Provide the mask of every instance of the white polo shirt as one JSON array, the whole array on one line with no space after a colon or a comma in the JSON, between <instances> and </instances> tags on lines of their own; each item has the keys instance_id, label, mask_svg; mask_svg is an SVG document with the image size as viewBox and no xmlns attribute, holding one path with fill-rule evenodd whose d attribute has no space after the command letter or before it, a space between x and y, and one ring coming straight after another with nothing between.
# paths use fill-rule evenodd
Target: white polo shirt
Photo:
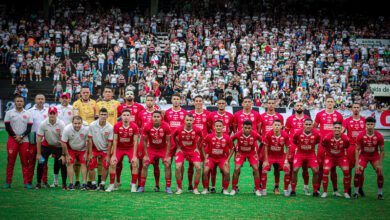
<instances>
[{"instance_id":1,"label":"white polo shirt","mask_svg":"<svg viewBox=\"0 0 390 220\"><path fill-rule=\"evenodd\" d=\"M66 125L63 131L61 139L61 142L66 143L67 143L69 147L73 150L83 151L86 150L87 146L88 131L88 127L82 125L79 131L77 131L73 128L73 124L68 124L70 125Z\"/></svg>"},{"instance_id":2,"label":"white polo shirt","mask_svg":"<svg viewBox=\"0 0 390 220\"><path fill-rule=\"evenodd\" d=\"M108 142L112 142L113 140L113 126L107 122L106 121L106 126L102 127L99 125L99 119L94 121L89 125L89 129L88 136L92 139L94 146L100 151L104 151L105 153L108 149Z\"/></svg>"},{"instance_id":3,"label":"white polo shirt","mask_svg":"<svg viewBox=\"0 0 390 220\"><path fill-rule=\"evenodd\" d=\"M73 112L73 108L72 106L68 104L68 106L64 106L61 104L60 104L56 106L56 107L58 111L58 119L62 120L65 124L66 125L71 124L72 122L72 117L74 116Z\"/></svg>"},{"instance_id":4,"label":"white polo shirt","mask_svg":"<svg viewBox=\"0 0 390 220\"><path fill-rule=\"evenodd\" d=\"M30 113L26 110L24 109L20 112L18 112L15 108L6 112L4 119L4 123L10 123L11 127L16 135L20 136L26 131L28 123L29 124L33 124L33 120ZM23 142L29 142L27 136L23 138Z\"/></svg>"},{"instance_id":5,"label":"white polo shirt","mask_svg":"<svg viewBox=\"0 0 390 220\"><path fill-rule=\"evenodd\" d=\"M48 108L44 106L42 110L37 109L35 104L33 107L28 110L28 113L29 111L33 120L33 123L32 132L36 132L35 133L38 131L40 123L46 119L47 117L48 119Z\"/></svg>"},{"instance_id":6,"label":"white polo shirt","mask_svg":"<svg viewBox=\"0 0 390 220\"><path fill-rule=\"evenodd\" d=\"M63 121L57 118L56 122L53 124L50 123L48 118L41 123L37 132L37 136L42 137L43 137L42 146L54 146L60 148L61 146L60 142L62 133L64 129L65 125Z\"/></svg>"}]
</instances>

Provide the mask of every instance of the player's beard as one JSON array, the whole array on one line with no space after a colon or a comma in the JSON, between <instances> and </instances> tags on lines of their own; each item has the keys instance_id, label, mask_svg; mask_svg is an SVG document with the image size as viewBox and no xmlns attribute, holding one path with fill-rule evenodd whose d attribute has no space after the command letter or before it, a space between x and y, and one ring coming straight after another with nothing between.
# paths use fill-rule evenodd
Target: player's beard
<instances>
[{"instance_id":1,"label":"player's beard","mask_svg":"<svg viewBox=\"0 0 390 220\"><path fill-rule=\"evenodd\" d=\"M132 99L134 98L130 97L126 99L127 101L132 102L134 100Z\"/></svg>"},{"instance_id":2,"label":"player's beard","mask_svg":"<svg viewBox=\"0 0 390 220\"><path fill-rule=\"evenodd\" d=\"M299 109L295 111L299 114L300 114L304 111L301 109Z\"/></svg>"}]
</instances>

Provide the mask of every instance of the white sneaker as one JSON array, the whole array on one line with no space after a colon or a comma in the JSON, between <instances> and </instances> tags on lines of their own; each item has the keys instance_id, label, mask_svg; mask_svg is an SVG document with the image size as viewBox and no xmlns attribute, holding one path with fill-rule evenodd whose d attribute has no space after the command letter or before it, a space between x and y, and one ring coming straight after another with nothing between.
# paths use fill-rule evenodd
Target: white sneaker
<instances>
[{"instance_id":1,"label":"white sneaker","mask_svg":"<svg viewBox=\"0 0 390 220\"><path fill-rule=\"evenodd\" d=\"M52 188L54 188L58 187L58 181L54 181L52 185L49 186Z\"/></svg>"},{"instance_id":2,"label":"white sneaker","mask_svg":"<svg viewBox=\"0 0 390 220\"><path fill-rule=\"evenodd\" d=\"M267 194L267 193L266 189L265 189L261 191L261 195L264 196L268 195Z\"/></svg>"},{"instance_id":3,"label":"white sneaker","mask_svg":"<svg viewBox=\"0 0 390 220\"><path fill-rule=\"evenodd\" d=\"M182 189L178 188L175 194L177 194L178 195L183 193Z\"/></svg>"},{"instance_id":4,"label":"white sneaker","mask_svg":"<svg viewBox=\"0 0 390 220\"><path fill-rule=\"evenodd\" d=\"M288 190L284 190L284 196L288 197L289 195L290 197L290 191Z\"/></svg>"},{"instance_id":5,"label":"white sneaker","mask_svg":"<svg viewBox=\"0 0 390 220\"><path fill-rule=\"evenodd\" d=\"M236 195L236 190L232 190L230 193L231 197L232 196Z\"/></svg>"},{"instance_id":6,"label":"white sneaker","mask_svg":"<svg viewBox=\"0 0 390 220\"><path fill-rule=\"evenodd\" d=\"M327 196L327 192L324 192L321 196L321 198L326 198Z\"/></svg>"},{"instance_id":7,"label":"white sneaker","mask_svg":"<svg viewBox=\"0 0 390 220\"><path fill-rule=\"evenodd\" d=\"M205 189L200 193L204 195L209 193L208 190L209 189Z\"/></svg>"},{"instance_id":8,"label":"white sneaker","mask_svg":"<svg viewBox=\"0 0 390 220\"><path fill-rule=\"evenodd\" d=\"M223 194L225 195L229 195L231 194L227 191L229 190L223 190Z\"/></svg>"},{"instance_id":9,"label":"white sneaker","mask_svg":"<svg viewBox=\"0 0 390 220\"><path fill-rule=\"evenodd\" d=\"M343 197L342 196L338 191L334 191L336 192L333 192L333 196L339 197Z\"/></svg>"},{"instance_id":10,"label":"white sneaker","mask_svg":"<svg viewBox=\"0 0 390 220\"><path fill-rule=\"evenodd\" d=\"M261 197L262 195L262 194L260 190L256 190L255 193L256 196Z\"/></svg>"},{"instance_id":11,"label":"white sneaker","mask_svg":"<svg viewBox=\"0 0 390 220\"><path fill-rule=\"evenodd\" d=\"M308 188L304 188L304 193L306 196L310 196L311 195Z\"/></svg>"},{"instance_id":12,"label":"white sneaker","mask_svg":"<svg viewBox=\"0 0 390 220\"><path fill-rule=\"evenodd\" d=\"M344 193L344 197L347 199L350 199L351 198L349 194L348 193Z\"/></svg>"},{"instance_id":13,"label":"white sneaker","mask_svg":"<svg viewBox=\"0 0 390 220\"><path fill-rule=\"evenodd\" d=\"M292 191L292 187L290 183L288 186L288 191L291 192Z\"/></svg>"},{"instance_id":14,"label":"white sneaker","mask_svg":"<svg viewBox=\"0 0 390 220\"><path fill-rule=\"evenodd\" d=\"M121 185L120 181L119 183L116 183L115 186L114 190L119 190L119 189Z\"/></svg>"},{"instance_id":15,"label":"white sneaker","mask_svg":"<svg viewBox=\"0 0 390 220\"><path fill-rule=\"evenodd\" d=\"M131 190L132 194L133 192L137 192L137 189L136 184L131 184Z\"/></svg>"},{"instance_id":16,"label":"white sneaker","mask_svg":"<svg viewBox=\"0 0 390 220\"><path fill-rule=\"evenodd\" d=\"M115 185L114 184L110 184L109 187L104 191L108 192L112 192L115 188Z\"/></svg>"},{"instance_id":17,"label":"white sneaker","mask_svg":"<svg viewBox=\"0 0 390 220\"><path fill-rule=\"evenodd\" d=\"M196 189L194 189L193 192L193 194L199 195L201 193Z\"/></svg>"}]
</instances>

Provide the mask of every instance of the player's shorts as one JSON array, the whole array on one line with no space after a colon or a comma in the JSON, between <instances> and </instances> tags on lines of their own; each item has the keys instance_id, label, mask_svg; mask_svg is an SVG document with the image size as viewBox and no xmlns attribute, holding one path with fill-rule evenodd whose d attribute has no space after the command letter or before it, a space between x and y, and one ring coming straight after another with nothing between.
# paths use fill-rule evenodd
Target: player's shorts
<instances>
[{"instance_id":1,"label":"player's shorts","mask_svg":"<svg viewBox=\"0 0 390 220\"><path fill-rule=\"evenodd\" d=\"M341 167L349 167L349 163L347 157L345 156L338 157L334 157L326 156L324 162L324 167L328 167L330 168L338 166Z\"/></svg>"},{"instance_id":2,"label":"player's shorts","mask_svg":"<svg viewBox=\"0 0 390 220\"><path fill-rule=\"evenodd\" d=\"M237 153L234 161L235 165L239 165L242 166L246 160L248 160L251 166L257 166L258 164L258 155L257 157L256 153L248 154Z\"/></svg>"},{"instance_id":3,"label":"player's shorts","mask_svg":"<svg viewBox=\"0 0 390 220\"><path fill-rule=\"evenodd\" d=\"M186 160L190 162L190 163L201 162L201 158L199 153L194 151L189 152L183 151L179 151L175 156L175 163L184 163L184 160Z\"/></svg>"},{"instance_id":4,"label":"player's shorts","mask_svg":"<svg viewBox=\"0 0 390 220\"><path fill-rule=\"evenodd\" d=\"M360 155L359 158L359 166L364 167L362 168L366 168L368 163L370 162L373 165L379 161L380 160L380 156L381 155L377 154L373 156L371 156L369 157Z\"/></svg>"},{"instance_id":5,"label":"player's shorts","mask_svg":"<svg viewBox=\"0 0 390 220\"><path fill-rule=\"evenodd\" d=\"M347 150L347 158L349 162L349 167L351 168L355 166L356 164L356 157L355 153L356 149L356 145L355 144L351 144Z\"/></svg>"},{"instance_id":6,"label":"player's shorts","mask_svg":"<svg viewBox=\"0 0 390 220\"><path fill-rule=\"evenodd\" d=\"M284 165L285 156L279 157L274 157L270 156L272 157L268 157L268 166L263 167L263 171L266 172L270 171L271 167L271 165L276 164L278 165L278 169L281 170L283 169L285 173L289 173L290 171L290 169Z\"/></svg>"},{"instance_id":7,"label":"player's shorts","mask_svg":"<svg viewBox=\"0 0 390 220\"><path fill-rule=\"evenodd\" d=\"M133 156L133 154L134 148L127 149L123 149L117 148L116 153L116 157L118 161L118 163L122 162L124 157L124 156L128 156L130 162L132 160Z\"/></svg>"},{"instance_id":8,"label":"player's shorts","mask_svg":"<svg viewBox=\"0 0 390 220\"><path fill-rule=\"evenodd\" d=\"M313 168L317 168L319 167L318 160L317 156L314 153L310 154L303 154L297 153L294 157L293 166L294 170L296 168L302 167L303 162L304 163L307 163L307 167Z\"/></svg>"},{"instance_id":9,"label":"player's shorts","mask_svg":"<svg viewBox=\"0 0 390 220\"><path fill-rule=\"evenodd\" d=\"M153 150L149 148L148 149L149 160L145 162L148 164L154 163L155 160L160 159L164 160L166 156L166 149L158 150Z\"/></svg>"},{"instance_id":10,"label":"player's shorts","mask_svg":"<svg viewBox=\"0 0 390 220\"><path fill-rule=\"evenodd\" d=\"M76 160L79 161L80 164L86 164L86 152L85 150L83 151L74 150L69 147L68 146L68 151L70 158L70 160L68 164L70 165L74 164Z\"/></svg>"},{"instance_id":11,"label":"player's shorts","mask_svg":"<svg viewBox=\"0 0 390 220\"><path fill-rule=\"evenodd\" d=\"M92 170L98 167L97 158L100 157L103 162L103 164L102 164L105 169L109 168L109 161L106 161L105 158L107 157L107 153L106 152L97 150L95 147L93 147L92 154L93 157L92 158L88 165L89 170Z\"/></svg>"},{"instance_id":12,"label":"player's shorts","mask_svg":"<svg viewBox=\"0 0 390 220\"><path fill-rule=\"evenodd\" d=\"M319 144L318 145L317 155L318 163L319 165L323 165L325 157L325 152L324 148L323 148L321 143Z\"/></svg>"},{"instance_id":13,"label":"player's shorts","mask_svg":"<svg viewBox=\"0 0 390 220\"><path fill-rule=\"evenodd\" d=\"M206 166L210 168L211 169L213 169L217 164L218 166L221 170L222 170L224 166L225 162L227 158L221 158L217 159L215 158L211 158L209 157L205 162L204 166Z\"/></svg>"}]
</instances>

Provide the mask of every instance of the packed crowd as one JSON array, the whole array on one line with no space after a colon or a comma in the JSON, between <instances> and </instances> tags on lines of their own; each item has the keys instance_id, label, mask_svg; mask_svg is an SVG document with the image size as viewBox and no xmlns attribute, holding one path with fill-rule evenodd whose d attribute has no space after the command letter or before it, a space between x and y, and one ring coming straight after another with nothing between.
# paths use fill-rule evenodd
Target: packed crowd
<instances>
[{"instance_id":1,"label":"packed crowd","mask_svg":"<svg viewBox=\"0 0 390 220\"><path fill-rule=\"evenodd\" d=\"M229 105L240 105L243 97L252 96L256 106L260 106L269 96L276 98L278 107L292 106L299 100L304 101L307 108L323 108L326 95L334 96L337 106L351 107L354 99L361 99L362 106L387 107L387 103L378 103L367 85L372 82L389 83L390 50L387 44L371 48L357 44L356 38L389 38L385 17L378 17L361 23L352 18L346 19L340 15L319 13L315 16L297 14L284 8L278 8L280 16L276 17L269 13L261 13L251 16L227 9L231 12L216 12L212 17L199 17L184 11L161 12L150 17L134 12L128 13L118 8L107 10L85 8L81 3L77 5L60 5L48 20L37 16L15 20L3 17L0 33L0 49L1 63L8 65L12 78L12 83L37 83L47 76L53 79L53 94L57 99L61 92L66 92L76 99L80 96L81 86L88 86L94 95L100 96L102 86L110 85L119 97L124 97L127 85L132 90L136 86L141 102L145 101L146 95L153 94L159 99L180 91L183 103L193 105L191 101L196 95L204 96L206 104L215 104L218 98L226 98ZM168 39L162 42L158 38L159 33L167 33Z\"/></svg>"}]
</instances>

